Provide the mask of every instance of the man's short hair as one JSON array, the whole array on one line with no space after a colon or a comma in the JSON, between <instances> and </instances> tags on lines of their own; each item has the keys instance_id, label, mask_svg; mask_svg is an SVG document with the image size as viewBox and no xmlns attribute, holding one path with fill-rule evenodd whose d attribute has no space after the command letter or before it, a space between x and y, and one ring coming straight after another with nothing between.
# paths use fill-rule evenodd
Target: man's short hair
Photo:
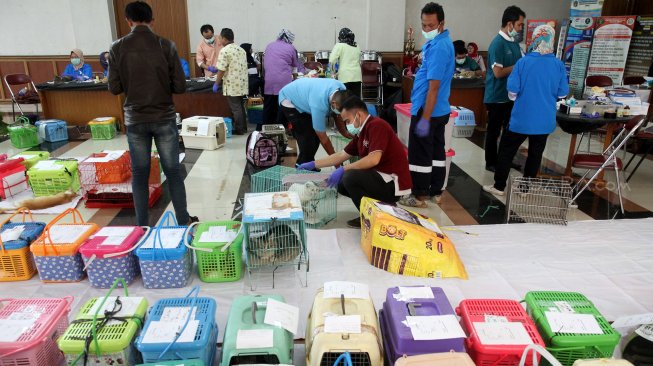
<instances>
[{"instance_id":1,"label":"man's short hair","mask_svg":"<svg viewBox=\"0 0 653 366\"><path fill-rule=\"evenodd\" d=\"M200 30L201 34L205 34L203 33L210 31L213 33L214 33L214 28L209 24L205 24L201 26Z\"/></svg>"},{"instance_id":2,"label":"man's short hair","mask_svg":"<svg viewBox=\"0 0 653 366\"><path fill-rule=\"evenodd\" d=\"M142 1L135 1L126 5L125 10L125 15L127 19L134 22L145 23L150 23L153 17L151 8L146 2Z\"/></svg>"},{"instance_id":3,"label":"man's short hair","mask_svg":"<svg viewBox=\"0 0 653 366\"><path fill-rule=\"evenodd\" d=\"M354 95L351 91L347 90L339 90L334 93L333 97L333 101L337 104L339 110L341 110L342 104L345 101Z\"/></svg>"},{"instance_id":4,"label":"man's short hair","mask_svg":"<svg viewBox=\"0 0 653 366\"><path fill-rule=\"evenodd\" d=\"M428 14L436 14L439 22L440 22L444 21L445 17L443 7L437 3L431 2L429 2L423 7L421 11L421 15Z\"/></svg>"},{"instance_id":5,"label":"man's short hair","mask_svg":"<svg viewBox=\"0 0 653 366\"><path fill-rule=\"evenodd\" d=\"M455 53L457 55L469 54L468 53L467 49L464 44L456 44L454 41L454 45Z\"/></svg>"},{"instance_id":6,"label":"man's short hair","mask_svg":"<svg viewBox=\"0 0 653 366\"><path fill-rule=\"evenodd\" d=\"M233 42L234 40L234 32L229 28L223 28L220 33L220 36L225 39L226 39L230 42Z\"/></svg>"},{"instance_id":7,"label":"man's short hair","mask_svg":"<svg viewBox=\"0 0 653 366\"><path fill-rule=\"evenodd\" d=\"M343 101L341 105L340 104L341 110L347 109L346 110L358 109L366 112L368 111L367 106L358 96L354 95L352 95Z\"/></svg>"},{"instance_id":8,"label":"man's short hair","mask_svg":"<svg viewBox=\"0 0 653 366\"><path fill-rule=\"evenodd\" d=\"M524 17L525 19L526 15L525 12L518 7L514 5L507 7L504 11L502 18L502 25L500 26L504 27L510 22L514 22L518 21L520 17Z\"/></svg>"}]
</instances>

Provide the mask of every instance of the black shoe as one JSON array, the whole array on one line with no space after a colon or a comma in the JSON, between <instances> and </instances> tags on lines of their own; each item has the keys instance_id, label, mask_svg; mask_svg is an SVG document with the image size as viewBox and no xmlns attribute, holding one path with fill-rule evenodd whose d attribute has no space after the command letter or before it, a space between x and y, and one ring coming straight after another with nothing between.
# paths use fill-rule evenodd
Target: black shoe
<instances>
[{"instance_id":1,"label":"black shoe","mask_svg":"<svg viewBox=\"0 0 653 366\"><path fill-rule=\"evenodd\" d=\"M347 221L347 226L351 228L355 228L360 229L361 227L361 221L360 217L357 217L353 219Z\"/></svg>"},{"instance_id":2,"label":"black shoe","mask_svg":"<svg viewBox=\"0 0 653 366\"><path fill-rule=\"evenodd\" d=\"M197 216L189 216L189 222L188 224L189 226L194 223L199 222L199 220Z\"/></svg>"},{"instance_id":3,"label":"black shoe","mask_svg":"<svg viewBox=\"0 0 653 366\"><path fill-rule=\"evenodd\" d=\"M486 165L485 170L492 172L495 172L495 166L493 165Z\"/></svg>"}]
</instances>

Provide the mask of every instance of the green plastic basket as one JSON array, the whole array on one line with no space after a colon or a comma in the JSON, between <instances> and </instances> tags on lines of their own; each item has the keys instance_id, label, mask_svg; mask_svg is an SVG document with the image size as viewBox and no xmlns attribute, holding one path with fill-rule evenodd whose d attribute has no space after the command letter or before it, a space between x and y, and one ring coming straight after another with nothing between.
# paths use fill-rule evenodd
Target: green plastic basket
<instances>
[{"instance_id":1,"label":"green plastic basket","mask_svg":"<svg viewBox=\"0 0 653 366\"><path fill-rule=\"evenodd\" d=\"M38 134L36 127L27 123L23 124L8 126L10 140L13 146L17 148L28 148L33 147L39 145Z\"/></svg>"},{"instance_id":2,"label":"green plastic basket","mask_svg":"<svg viewBox=\"0 0 653 366\"><path fill-rule=\"evenodd\" d=\"M116 125L114 121L109 123L89 123L92 139L97 140L108 140L113 139L116 135Z\"/></svg>"},{"instance_id":3,"label":"green plastic basket","mask_svg":"<svg viewBox=\"0 0 653 366\"><path fill-rule=\"evenodd\" d=\"M204 282L227 282L239 280L241 276L242 264L242 250L243 234L239 233L236 238L229 246L226 250L222 250L225 245L230 244L227 242L200 242L203 233L208 233L211 227L224 227L228 231L232 230L238 232L242 223L235 221L222 221L218 222L207 222L198 224L191 247L198 248L211 249L211 252L196 250L195 252L197 259L199 278Z\"/></svg>"},{"instance_id":4,"label":"green plastic basket","mask_svg":"<svg viewBox=\"0 0 653 366\"><path fill-rule=\"evenodd\" d=\"M535 291L527 293L525 298L528 313L533 319L537 326L539 332L547 346L547 350L552 354L565 366L572 366L577 359L608 358L612 357L614 350L620 339L620 334L615 331L590 301L583 295L579 293L548 291ZM561 333L553 331L548 323L545 313L551 309L557 310L561 301L567 304L578 314L593 314L604 334L587 334Z\"/></svg>"},{"instance_id":5,"label":"green plastic basket","mask_svg":"<svg viewBox=\"0 0 653 366\"><path fill-rule=\"evenodd\" d=\"M329 138L336 152L343 150L351 141L352 140L338 134L336 135L329 135ZM353 156L344 163L353 163L359 160L359 156Z\"/></svg>"},{"instance_id":6,"label":"green plastic basket","mask_svg":"<svg viewBox=\"0 0 653 366\"><path fill-rule=\"evenodd\" d=\"M314 172L277 165L256 173L251 176L251 183L252 193L263 193L284 191L283 182L283 177L290 174L309 174Z\"/></svg>"},{"instance_id":7,"label":"green plastic basket","mask_svg":"<svg viewBox=\"0 0 653 366\"><path fill-rule=\"evenodd\" d=\"M22 163L25 167L27 171L39 161L49 159L50 155L48 151L24 151L12 157L12 159L21 157L24 159Z\"/></svg>"},{"instance_id":8,"label":"green plastic basket","mask_svg":"<svg viewBox=\"0 0 653 366\"><path fill-rule=\"evenodd\" d=\"M132 342L142 327L145 315L149 305L145 298L135 298L138 302L132 317L128 317L123 321L117 320L109 322L98 331L96 336L97 344L93 339L88 346L88 364L100 366L121 365L131 365L141 360L139 354L133 347ZM76 364L83 365L81 361L84 351L86 340L92 333L93 324L92 320L96 312L93 308L96 303L100 306L104 298L100 297L91 299L84 304L77 316L57 342L59 348L64 354L68 365ZM115 305L106 302L102 309L113 309ZM103 311L99 311L97 317L99 322L104 316Z\"/></svg>"},{"instance_id":9,"label":"green plastic basket","mask_svg":"<svg viewBox=\"0 0 653 366\"><path fill-rule=\"evenodd\" d=\"M201 360L174 360L172 361L163 361L155 363L150 363L138 365L136 366L204 366L204 362Z\"/></svg>"},{"instance_id":10,"label":"green plastic basket","mask_svg":"<svg viewBox=\"0 0 653 366\"><path fill-rule=\"evenodd\" d=\"M57 160L53 163L55 167L42 169L38 163L27 171L29 185L30 185L35 196L47 196L56 194L70 189L74 192L78 191L80 187L80 180L78 170L78 164L76 160Z\"/></svg>"}]
</instances>

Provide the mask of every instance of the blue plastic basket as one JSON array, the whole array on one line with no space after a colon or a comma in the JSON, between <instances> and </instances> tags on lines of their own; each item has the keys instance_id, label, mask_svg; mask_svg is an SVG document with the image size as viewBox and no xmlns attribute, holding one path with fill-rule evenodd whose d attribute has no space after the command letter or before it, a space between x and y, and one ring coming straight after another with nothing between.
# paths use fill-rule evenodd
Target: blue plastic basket
<instances>
[{"instance_id":1,"label":"blue plastic basket","mask_svg":"<svg viewBox=\"0 0 653 366\"><path fill-rule=\"evenodd\" d=\"M40 235L45 227L46 224L41 222L22 222L10 223L12 222L2 225L0 232L19 226L23 226L24 228L18 239L5 242L3 244L5 250L13 250L25 248Z\"/></svg>"},{"instance_id":2,"label":"blue plastic basket","mask_svg":"<svg viewBox=\"0 0 653 366\"><path fill-rule=\"evenodd\" d=\"M39 138L45 141L49 142L53 142L64 141L68 140L67 124L64 120L50 119L44 120L36 121L35 126L37 127L38 133Z\"/></svg>"},{"instance_id":3,"label":"blue plastic basket","mask_svg":"<svg viewBox=\"0 0 653 366\"><path fill-rule=\"evenodd\" d=\"M215 322L216 302L213 298L198 297L199 287L195 286L185 297L162 299L156 302L149 312L148 318L140 335L135 342L136 348L141 352L144 363L172 360L201 360L206 365L212 365L217 346L218 329ZM192 309L195 308L195 319L199 324L193 342L186 342L142 343L153 321L160 321L165 310L171 307L186 307ZM186 323L179 333L181 334L191 319L186 319ZM194 313L190 310L188 318Z\"/></svg>"},{"instance_id":4,"label":"blue plastic basket","mask_svg":"<svg viewBox=\"0 0 653 366\"><path fill-rule=\"evenodd\" d=\"M233 125L233 121L231 118L225 117L223 119L227 130L226 135L227 138L231 138L232 137Z\"/></svg>"},{"instance_id":5,"label":"blue plastic basket","mask_svg":"<svg viewBox=\"0 0 653 366\"><path fill-rule=\"evenodd\" d=\"M139 259L142 277L145 288L176 288L185 287L190 277L193 263L192 251L189 249L188 230L188 226L179 226L171 212L167 211L161 220L160 224L151 229L136 251L136 255ZM174 230L179 229L185 230L181 240L173 247L165 248L161 238L161 232L167 230ZM144 247L151 237L153 246Z\"/></svg>"}]
</instances>

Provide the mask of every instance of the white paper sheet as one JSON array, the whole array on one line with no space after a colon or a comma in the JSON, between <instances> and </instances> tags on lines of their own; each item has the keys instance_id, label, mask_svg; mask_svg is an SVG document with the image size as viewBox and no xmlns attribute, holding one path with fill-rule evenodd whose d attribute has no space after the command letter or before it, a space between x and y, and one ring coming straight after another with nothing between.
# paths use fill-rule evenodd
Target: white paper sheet
<instances>
[{"instance_id":1,"label":"white paper sheet","mask_svg":"<svg viewBox=\"0 0 653 366\"><path fill-rule=\"evenodd\" d=\"M613 328L622 328L641 325L649 324L653 324L653 313L647 313L643 314L639 314L630 316L628 316L618 318L611 324Z\"/></svg>"},{"instance_id":2,"label":"white paper sheet","mask_svg":"<svg viewBox=\"0 0 653 366\"><path fill-rule=\"evenodd\" d=\"M147 330L142 339L142 343L168 343L173 341L177 333L180 332L185 322L180 323L157 321L151 321ZM199 326L199 320L190 320L186 328L177 341L179 343L193 342Z\"/></svg>"},{"instance_id":3,"label":"white paper sheet","mask_svg":"<svg viewBox=\"0 0 653 366\"><path fill-rule=\"evenodd\" d=\"M185 322L191 310L191 307L165 307L159 321L165 322L180 323ZM191 320L195 319L197 307L193 307L192 309Z\"/></svg>"},{"instance_id":4,"label":"white paper sheet","mask_svg":"<svg viewBox=\"0 0 653 366\"><path fill-rule=\"evenodd\" d=\"M64 165L60 164L56 164L57 160L41 160L36 163L32 168L32 169L43 170L62 170L64 169Z\"/></svg>"},{"instance_id":5,"label":"white paper sheet","mask_svg":"<svg viewBox=\"0 0 653 366\"><path fill-rule=\"evenodd\" d=\"M588 314L576 314L552 312L546 311L545 315L552 331L558 333L590 334L604 334L594 315Z\"/></svg>"},{"instance_id":6,"label":"white paper sheet","mask_svg":"<svg viewBox=\"0 0 653 366\"><path fill-rule=\"evenodd\" d=\"M399 288L400 294L403 299L433 299L434 295L432 289L426 286L410 287L404 287L400 286Z\"/></svg>"},{"instance_id":7,"label":"white paper sheet","mask_svg":"<svg viewBox=\"0 0 653 366\"><path fill-rule=\"evenodd\" d=\"M340 333L357 334L361 333L361 315L332 315L324 318L324 333Z\"/></svg>"},{"instance_id":8,"label":"white paper sheet","mask_svg":"<svg viewBox=\"0 0 653 366\"><path fill-rule=\"evenodd\" d=\"M299 319L299 308L273 299L268 299L266 307L264 322L266 324L277 326L285 329L294 334L297 332Z\"/></svg>"},{"instance_id":9,"label":"white paper sheet","mask_svg":"<svg viewBox=\"0 0 653 366\"><path fill-rule=\"evenodd\" d=\"M236 348L239 349L266 348L270 348L274 346L273 338L273 329L259 329L249 330L241 329L237 331Z\"/></svg>"},{"instance_id":10,"label":"white paper sheet","mask_svg":"<svg viewBox=\"0 0 653 366\"><path fill-rule=\"evenodd\" d=\"M105 237L105 238L100 245L103 246L116 246L122 244L128 236L135 230L131 227L105 227L99 231L94 234L95 237Z\"/></svg>"},{"instance_id":11,"label":"white paper sheet","mask_svg":"<svg viewBox=\"0 0 653 366\"><path fill-rule=\"evenodd\" d=\"M196 135L203 136L208 136L209 132L209 126L210 122L208 119L204 120L205 119L199 119L198 122Z\"/></svg>"},{"instance_id":12,"label":"white paper sheet","mask_svg":"<svg viewBox=\"0 0 653 366\"><path fill-rule=\"evenodd\" d=\"M121 295L120 300L122 304L119 312L113 316L118 317L129 317L134 315L139 306L143 300L143 297L122 297ZM98 318L104 317L104 311L113 311L115 303L117 297L113 296L109 296L106 300L102 308L98 313ZM98 298L94 304L89 311L90 317L92 317L99 308L103 298Z\"/></svg>"},{"instance_id":13,"label":"white paper sheet","mask_svg":"<svg viewBox=\"0 0 653 366\"><path fill-rule=\"evenodd\" d=\"M575 311L571 305L571 304L566 301L555 301L554 304L559 311L559 312L566 313L575 313Z\"/></svg>"},{"instance_id":14,"label":"white paper sheet","mask_svg":"<svg viewBox=\"0 0 653 366\"><path fill-rule=\"evenodd\" d=\"M226 230L226 227L222 226L214 226L209 228L209 230L202 233L200 237L199 242L221 243L226 242L230 242L234 240L237 236L237 231L231 230Z\"/></svg>"},{"instance_id":15,"label":"white paper sheet","mask_svg":"<svg viewBox=\"0 0 653 366\"><path fill-rule=\"evenodd\" d=\"M487 314L485 314L484 319L485 317L485 322L491 323L492 322L501 322L505 323L509 321L508 320L507 317L503 316L499 316Z\"/></svg>"},{"instance_id":16,"label":"white paper sheet","mask_svg":"<svg viewBox=\"0 0 653 366\"><path fill-rule=\"evenodd\" d=\"M473 325L482 344L487 345L527 345L533 343L531 338L521 322L493 322L489 323L485 322L474 322Z\"/></svg>"},{"instance_id":17,"label":"white paper sheet","mask_svg":"<svg viewBox=\"0 0 653 366\"><path fill-rule=\"evenodd\" d=\"M458 338L464 338L465 334L458 321L455 315L438 315L436 316L406 316L406 322L410 329L414 340L434 340Z\"/></svg>"},{"instance_id":18,"label":"white paper sheet","mask_svg":"<svg viewBox=\"0 0 653 366\"><path fill-rule=\"evenodd\" d=\"M342 294L347 299L355 298L358 299L369 299L369 288L367 284L345 281L330 281L324 283L323 298L340 298Z\"/></svg>"},{"instance_id":19,"label":"white paper sheet","mask_svg":"<svg viewBox=\"0 0 653 366\"><path fill-rule=\"evenodd\" d=\"M73 225L53 225L49 230L51 241L56 244L59 243L63 244L68 243L73 243L81 237L88 231L91 226L86 224L77 224ZM46 239L46 243L50 243L48 239Z\"/></svg>"},{"instance_id":20,"label":"white paper sheet","mask_svg":"<svg viewBox=\"0 0 653 366\"><path fill-rule=\"evenodd\" d=\"M25 228L23 225L19 225L8 229L3 230L1 234L0 233L0 238L4 244L9 241L10 241L19 239L21 235Z\"/></svg>"},{"instance_id":21,"label":"white paper sheet","mask_svg":"<svg viewBox=\"0 0 653 366\"><path fill-rule=\"evenodd\" d=\"M637 334L651 342L653 342L653 324L647 324L649 325L644 325L640 327L636 330L635 331Z\"/></svg>"},{"instance_id":22,"label":"white paper sheet","mask_svg":"<svg viewBox=\"0 0 653 366\"><path fill-rule=\"evenodd\" d=\"M0 332L0 342L14 342L19 339L22 334L23 334L33 326L35 320L23 320L1 319L0 322L0 329L2 329L2 332Z\"/></svg>"},{"instance_id":23,"label":"white paper sheet","mask_svg":"<svg viewBox=\"0 0 653 366\"><path fill-rule=\"evenodd\" d=\"M4 197L12 197L17 194L29 189L26 176L24 170L19 172L3 177L0 183L0 187L4 187Z\"/></svg>"},{"instance_id":24,"label":"white paper sheet","mask_svg":"<svg viewBox=\"0 0 653 366\"><path fill-rule=\"evenodd\" d=\"M164 228L160 230L160 242L158 238L155 245L154 239L157 237L156 232L159 229L153 229L150 233L147 240L141 246L141 248L161 248L166 249L177 248L182 240L185 229L179 228Z\"/></svg>"}]
</instances>

